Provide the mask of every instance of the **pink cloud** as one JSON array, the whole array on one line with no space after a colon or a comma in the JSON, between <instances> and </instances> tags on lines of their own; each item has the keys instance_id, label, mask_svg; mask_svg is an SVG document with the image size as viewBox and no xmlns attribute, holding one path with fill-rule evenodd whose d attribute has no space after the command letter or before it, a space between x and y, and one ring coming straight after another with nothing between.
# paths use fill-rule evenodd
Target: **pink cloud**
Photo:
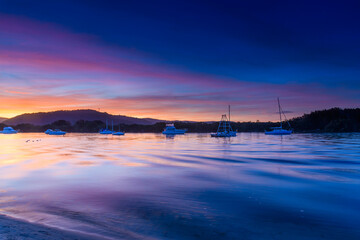
<instances>
[{"instance_id":1,"label":"pink cloud","mask_svg":"<svg viewBox=\"0 0 360 240\"><path fill-rule=\"evenodd\" d=\"M76 74L87 72L109 73L118 74L129 77L137 77L166 83L170 80L177 84L194 85L220 86L225 79L218 79L211 76L186 72L181 72L168 66L163 66L146 63L152 61L137 52L127 50L113 47L109 48L100 47L101 43L91 36L72 34L57 26L28 20L15 18L8 15L0 15L0 33L16 42L21 42L17 45L12 47L7 46L1 46L0 40L0 64L7 66L15 66L21 69L25 68L34 68L46 72L56 73L69 72Z\"/></svg>"},{"instance_id":2,"label":"pink cloud","mask_svg":"<svg viewBox=\"0 0 360 240\"><path fill-rule=\"evenodd\" d=\"M15 88L13 83L1 81L0 74L0 85L4 91L0 96L0 100L8 104L0 108L0 116L8 114L15 115L23 112L46 111L62 109L95 108L100 108L111 113L153 118L208 121L215 120L225 111L228 104L232 104L234 111L234 120L242 121L253 120L277 120L275 98L281 96L285 108L294 112L291 117L316 108L327 108L331 106L356 106L351 97L356 93L348 91L349 97L345 96L346 90L342 91L343 95L326 92L321 86L294 84L276 84L247 82L218 76L182 71L170 66L151 63L151 56L134 51L115 47L102 47L101 41L93 36L74 34L58 26L42 23L27 19L16 18L8 15L0 15L0 33L2 37L0 41L0 71L20 74L26 78L21 81L27 85ZM105 91L103 85L107 85L106 91L110 92L111 97L102 98L100 93L95 93L84 86L91 83L96 85L98 92ZM139 91L129 96L126 91L130 85ZM66 90L59 90L55 96L47 92L52 89L60 89L65 87L70 88ZM71 88L78 84L82 84L83 89ZM149 88L153 94L145 93Z\"/></svg>"}]
</instances>

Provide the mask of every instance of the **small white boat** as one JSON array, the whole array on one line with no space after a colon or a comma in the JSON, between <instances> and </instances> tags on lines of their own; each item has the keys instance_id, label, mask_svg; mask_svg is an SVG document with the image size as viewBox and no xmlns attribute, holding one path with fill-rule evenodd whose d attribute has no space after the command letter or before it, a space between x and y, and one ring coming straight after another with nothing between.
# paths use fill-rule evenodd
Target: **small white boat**
<instances>
[{"instance_id":1,"label":"small white boat","mask_svg":"<svg viewBox=\"0 0 360 240\"><path fill-rule=\"evenodd\" d=\"M221 132L211 133L211 137L236 137L236 132L232 131L228 132L229 131L223 131L225 132Z\"/></svg>"},{"instance_id":2,"label":"small white boat","mask_svg":"<svg viewBox=\"0 0 360 240\"><path fill-rule=\"evenodd\" d=\"M13 129L12 127L4 127L2 132L1 130L0 133L7 134L14 134L18 133L18 131Z\"/></svg>"},{"instance_id":3,"label":"small white boat","mask_svg":"<svg viewBox=\"0 0 360 240\"><path fill-rule=\"evenodd\" d=\"M62 131L58 129L53 130L49 129L47 131L49 132L46 134L51 135L64 135L67 133L64 131ZM51 131L48 131L49 130Z\"/></svg>"},{"instance_id":4,"label":"small white boat","mask_svg":"<svg viewBox=\"0 0 360 240\"><path fill-rule=\"evenodd\" d=\"M43 133L48 134L53 131L52 129L48 129Z\"/></svg>"},{"instance_id":5,"label":"small white boat","mask_svg":"<svg viewBox=\"0 0 360 240\"><path fill-rule=\"evenodd\" d=\"M293 131L291 128L290 123L287 121L286 116L281 107L280 102L278 97L278 106L280 118L280 127L274 127L270 129L273 129L269 131L265 131L265 134L268 135L291 135ZM283 129L283 126L282 115L284 115L284 117L289 127L289 130Z\"/></svg>"},{"instance_id":6,"label":"small white boat","mask_svg":"<svg viewBox=\"0 0 360 240\"><path fill-rule=\"evenodd\" d=\"M118 136L126 134L125 133L120 131L118 132L113 132L112 135L118 135Z\"/></svg>"},{"instance_id":7,"label":"small white boat","mask_svg":"<svg viewBox=\"0 0 360 240\"><path fill-rule=\"evenodd\" d=\"M166 127L162 133L168 135L173 135L182 134L186 134L184 133L188 130L184 129L176 129L174 125L175 124L167 124Z\"/></svg>"},{"instance_id":8,"label":"small white boat","mask_svg":"<svg viewBox=\"0 0 360 240\"><path fill-rule=\"evenodd\" d=\"M102 129L102 131L101 129L99 133L102 134L112 134L113 132L113 131L106 129Z\"/></svg>"},{"instance_id":9,"label":"small white boat","mask_svg":"<svg viewBox=\"0 0 360 240\"><path fill-rule=\"evenodd\" d=\"M216 133L211 133L211 137L235 137L237 134L237 132L232 130L232 128L230 124L230 105L229 108L229 118L228 120L226 114L222 115L222 117L218 127L218 129Z\"/></svg>"},{"instance_id":10,"label":"small white boat","mask_svg":"<svg viewBox=\"0 0 360 240\"><path fill-rule=\"evenodd\" d=\"M111 134L113 133L113 131L108 129L108 123L106 119L106 128L105 129L101 129L99 133L102 134L106 134L104 135Z\"/></svg>"},{"instance_id":11,"label":"small white boat","mask_svg":"<svg viewBox=\"0 0 360 240\"><path fill-rule=\"evenodd\" d=\"M125 133L121 131L120 130L120 123L119 125L119 131L118 132L114 131L113 131L112 135L119 136L125 135ZM112 128L113 130L113 127Z\"/></svg>"},{"instance_id":12,"label":"small white boat","mask_svg":"<svg viewBox=\"0 0 360 240\"><path fill-rule=\"evenodd\" d=\"M265 131L265 134L268 135L288 135L292 134L293 131L291 130L286 130L281 127L273 127L271 131Z\"/></svg>"}]
</instances>

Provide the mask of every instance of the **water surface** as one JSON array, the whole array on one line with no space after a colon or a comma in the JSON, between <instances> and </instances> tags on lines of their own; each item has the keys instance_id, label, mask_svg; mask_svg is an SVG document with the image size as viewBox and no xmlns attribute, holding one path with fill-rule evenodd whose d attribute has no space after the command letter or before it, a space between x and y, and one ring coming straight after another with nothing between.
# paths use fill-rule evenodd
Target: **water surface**
<instances>
[{"instance_id":1,"label":"water surface","mask_svg":"<svg viewBox=\"0 0 360 240\"><path fill-rule=\"evenodd\" d=\"M329 239L360 239L359 221L360 213L360 134L294 134L290 136L267 136L261 133L242 133L231 139L211 139L208 134L189 134L168 138L160 134L127 134L123 136L107 136L96 134L68 134L64 136L50 136L39 133L29 134L23 133L15 135L0 135L0 213L28 221L67 230L72 230L94 234L100 239Z\"/></svg>"}]
</instances>

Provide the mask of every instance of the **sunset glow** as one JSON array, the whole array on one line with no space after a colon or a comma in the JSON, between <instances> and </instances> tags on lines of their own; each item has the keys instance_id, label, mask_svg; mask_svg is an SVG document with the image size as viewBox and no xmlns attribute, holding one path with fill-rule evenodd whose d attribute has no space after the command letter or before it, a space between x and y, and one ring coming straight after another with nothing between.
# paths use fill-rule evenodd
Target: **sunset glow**
<instances>
[{"instance_id":1,"label":"sunset glow","mask_svg":"<svg viewBox=\"0 0 360 240\"><path fill-rule=\"evenodd\" d=\"M66 15L74 21L64 20L57 11L57 3L43 3L51 9L44 15L38 8L30 13L22 12L9 3L0 12L0 111L0 117L11 117L24 113L80 109L93 109L123 115L171 120L186 120L207 121L218 120L228 104L232 105L234 121L276 120L276 96L281 98L285 109L289 111L289 117L299 116L310 111L334 107L359 107L359 70L353 67L360 62L358 58L348 62L350 52L360 50L351 46L360 38L358 34L348 38L346 34L339 35L343 45L341 53L335 50L340 48L339 41L329 40L325 45L318 42L329 37L326 33L316 33L315 29L305 29L290 23L280 23L273 17L269 24L279 30L262 36L256 34L268 26L264 23L251 32L243 27L245 19L215 11L217 7L209 5L199 13L204 19L192 24L186 22L180 23L171 18L167 24L160 22L167 16L160 11L152 16L143 15L144 8L137 9L138 13L128 17L114 13L108 5L96 10L99 15L96 19L104 28L94 24L92 14L95 10L89 5L82 15L84 19L76 20L76 11L84 6L74 5ZM348 25L340 31L351 32L352 27L345 18L343 23ZM130 4L119 8L124 13L135 6ZM322 25L317 16L310 16L315 25ZM212 26L209 30L201 25L205 22ZM88 25L81 30L80 24L88 21ZM182 18L173 8L167 10ZM235 26L230 31L220 26ZM313 52L306 57L303 56L303 51ZM260 39L270 37L269 42L265 43ZM179 33L173 31L173 27L179 27ZM286 36L285 31L291 31L291 36ZM334 26L333 33L341 30ZM220 35L213 34L221 30ZM203 7L194 5L195 9Z\"/></svg>"}]
</instances>

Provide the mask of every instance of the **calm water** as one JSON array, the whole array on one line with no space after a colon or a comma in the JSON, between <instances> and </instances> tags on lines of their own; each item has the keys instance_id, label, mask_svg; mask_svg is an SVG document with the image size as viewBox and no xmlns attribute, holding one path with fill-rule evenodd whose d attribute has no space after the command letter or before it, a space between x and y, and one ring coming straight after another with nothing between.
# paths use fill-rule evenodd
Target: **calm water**
<instances>
[{"instance_id":1,"label":"calm water","mask_svg":"<svg viewBox=\"0 0 360 240\"><path fill-rule=\"evenodd\" d=\"M0 135L0 213L26 220L63 229L82 231L113 239L325 239L360 239L360 134L297 134L282 137L253 133L243 133L232 139L215 139L206 134L190 134L168 138L159 134L128 134L124 136L105 136L97 134L69 134L64 137L22 133L15 135Z\"/></svg>"}]
</instances>

